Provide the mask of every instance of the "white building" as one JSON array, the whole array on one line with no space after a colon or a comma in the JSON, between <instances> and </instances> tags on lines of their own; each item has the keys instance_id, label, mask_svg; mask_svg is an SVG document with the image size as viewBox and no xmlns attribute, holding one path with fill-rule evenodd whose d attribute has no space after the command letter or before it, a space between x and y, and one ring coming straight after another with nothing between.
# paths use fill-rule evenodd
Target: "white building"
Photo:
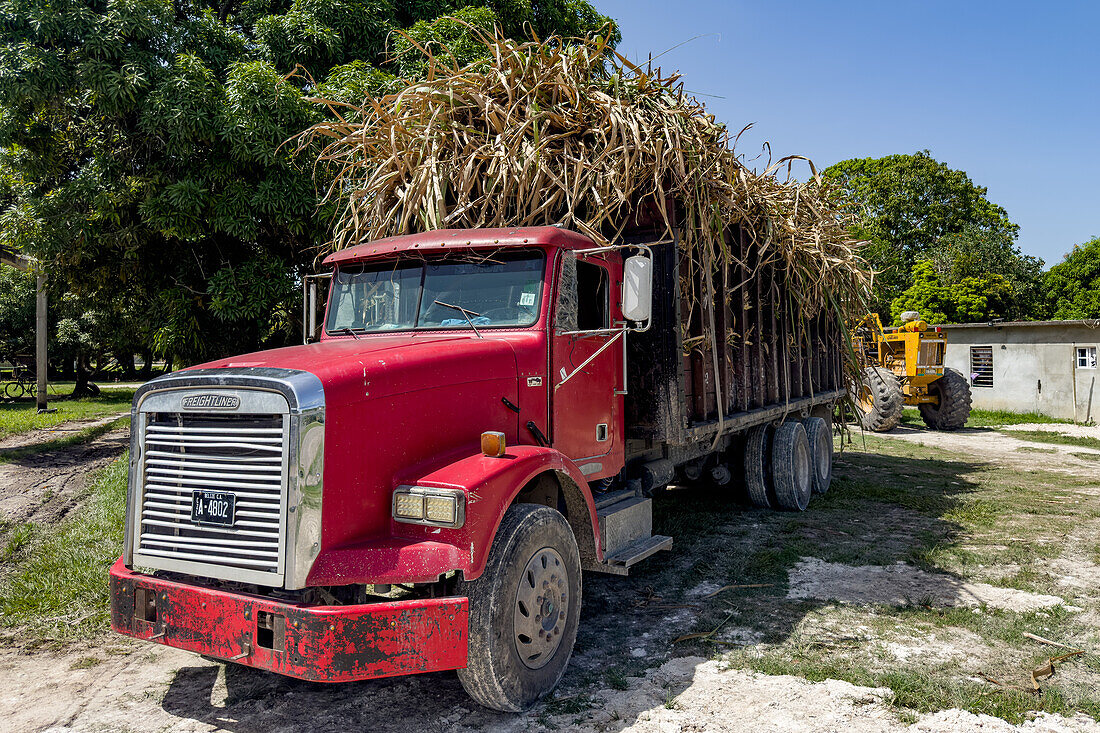
<instances>
[{"instance_id":1,"label":"white building","mask_svg":"<svg viewBox=\"0 0 1100 733\"><path fill-rule=\"evenodd\" d=\"M946 365L959 371L970 380L974 409L1040 413L1048 416L1084 422L1096 421L1100 415L1100 387L1097 383L1097 348L1100 343L1100 321L1079 320L1075 321L1005 322L941 325L947 338Z\"/></svg>"}]
</instances>

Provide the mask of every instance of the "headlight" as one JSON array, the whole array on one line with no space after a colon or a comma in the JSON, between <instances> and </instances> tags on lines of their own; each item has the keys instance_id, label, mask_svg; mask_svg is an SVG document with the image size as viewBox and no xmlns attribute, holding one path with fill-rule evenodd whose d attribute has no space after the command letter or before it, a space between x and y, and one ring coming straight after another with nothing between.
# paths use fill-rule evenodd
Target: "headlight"
<instances>
[{"instance_id":1,"label":"headlight","mask_svg":"<svg viewBox=\"0 0 1100 733\"><path fill-rule=\"evenodd\" d=\"M401 486L396 489L393 496L393 517L398 522L457 528L464 525L465 494L461 490L411 486Z\"/></svg>"}]
</instances>

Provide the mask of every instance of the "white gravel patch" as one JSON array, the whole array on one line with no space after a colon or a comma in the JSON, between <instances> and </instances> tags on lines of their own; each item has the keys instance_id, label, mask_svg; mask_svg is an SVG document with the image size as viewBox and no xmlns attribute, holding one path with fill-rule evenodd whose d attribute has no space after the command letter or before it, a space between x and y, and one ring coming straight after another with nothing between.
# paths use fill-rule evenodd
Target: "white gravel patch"
<instances>
[{"instance_id":1,"label":"white gravel patch","mask_svg":"<svg viewBox=\"0 0 1100 733\"><path fill-rule=\"evenodd\" d=\"M842 603L900 605L911 603L928 603L939 606L987 606L1021 612L1033 611L1065 604L1063 598L960 580L950 575L926 572L901 562L887 566L852 566L830 563L814 558L803 558L789 572L788 599L836 600Z\"/></svg>"}]
</instances>

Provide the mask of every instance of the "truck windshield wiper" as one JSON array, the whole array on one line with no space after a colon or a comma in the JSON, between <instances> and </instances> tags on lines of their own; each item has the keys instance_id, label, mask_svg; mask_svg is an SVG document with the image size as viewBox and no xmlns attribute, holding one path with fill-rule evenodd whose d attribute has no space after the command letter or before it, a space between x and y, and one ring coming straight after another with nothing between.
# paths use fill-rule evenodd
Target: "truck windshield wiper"
<instances>
[{"instance_id":1,"label":"truck windshield wiper","mask_svg":"<svg viewBox=\"0 0 1100 733\"><path fill-rule=\"evenodd\" d=\"M351 335L355 340L359 340L359 336L357 334L355 330L349 327L345 327L340 331L346 335Z\"/></svg>"},{"instance_id":2,"label":"truck windshield wiper","mask_svg":"<svg viewBox=\"0 0 1100 733\"><path fill-rule=\"evenodd\" d=\"M478 317L482 314L464 308L460 306L450 304L437 300L433 300L434 304L453 309L459 311L464 317L479 339L480 338L484 338L473 323L470 316Z\"/></svg>"}]
</instances>

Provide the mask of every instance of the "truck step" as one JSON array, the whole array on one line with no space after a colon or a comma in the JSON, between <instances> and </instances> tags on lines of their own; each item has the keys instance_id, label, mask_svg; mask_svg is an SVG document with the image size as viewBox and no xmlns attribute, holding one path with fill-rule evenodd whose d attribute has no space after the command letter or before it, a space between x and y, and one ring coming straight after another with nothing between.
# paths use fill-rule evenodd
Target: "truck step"
<instances>
[{"instance_id":1,"label":"truck step","mask_svg":"<svg viewBox=\"0 0 1100 733\"><path fill-rule=\"evenodd\" d=\"M585 569L616 575L628 575L630 567L654 554L659 551L671 548L673 541L672 537L658 535L639 539L624 547L613 554L606 557L604 563L590 565Z\"/></svg>"},{"instance_id":2,"label":"truck step","mask_svg":"<svg viewBox=\"0 0 1100 733\"><path fill-rule=\"evenodd\" d=\"M632 498L636 496L636 492L632 489L620 489L622 490L594 494L594 501L596 509L600 510L615 504L626 499Z\"/></svg>"},{"instance_id":3,"label":"truck step","mask_svg":"<svg viewBox=\"0 0 1100 733\"><path fill-rule=\"evenodd\" d=\"M600 533L600 545L606 555L611 555L639 539L651 537L652 531L652 499L632 495L597 510Z\"/></svg>"}]
</instances>

